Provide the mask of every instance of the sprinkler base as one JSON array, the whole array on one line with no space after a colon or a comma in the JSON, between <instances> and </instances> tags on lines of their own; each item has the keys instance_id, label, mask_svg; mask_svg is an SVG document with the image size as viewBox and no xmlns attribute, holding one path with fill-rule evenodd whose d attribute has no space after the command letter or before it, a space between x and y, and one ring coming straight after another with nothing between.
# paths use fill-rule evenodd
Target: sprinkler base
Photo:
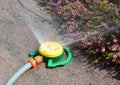
<instances>
[{"instance_id":1,"label":"sprinkler base","mask_svg":"<svg viewBox=\"0 0 120 85\"><path fill-rule=\"evenodd\" d=\"M36 51L33 51L29 53L29 56L32 57L39 55L43 57L43 62L47 63L46 64L46 67L50 68L54 68L55 67L67 65L71 60L72 59L72 55L71 51L67 48L63 47L64 54L63 52L60 56L54 57L56 58L45 57L42 55L38 53L40 52ZM66 57L65 58L65 56L66 56Z\"/></svg>"}]
</instances>

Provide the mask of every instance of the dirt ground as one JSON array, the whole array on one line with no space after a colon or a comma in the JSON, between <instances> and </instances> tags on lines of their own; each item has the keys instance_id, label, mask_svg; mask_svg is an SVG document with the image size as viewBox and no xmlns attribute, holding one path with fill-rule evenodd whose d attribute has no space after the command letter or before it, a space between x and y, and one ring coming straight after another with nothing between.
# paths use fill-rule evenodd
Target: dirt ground
<instances>
[{"instance_id":1,"label":"dirt ground","mask_svg":"<svg viewBox=\"0 0 120 85\"><path fill-rule=\"evenodd\" d=\"M24 21L22 17L19 13L22 10L20 10L18 5L17 0L0 0L0 59L1 57L0 66L0 85L4 85L7 80L22 66L25 64L28 58L28 54L30 51L38 49L39 44L28 28ZM91 65L88 60L83 57L86 57L76 50L74 50L73 53L74 55L72 61L67 66L63 67L59 67L52 69L45 68L45 64L43 63L39 65L35 68L33 69L31 69L22 75L14 84L15 85L120 85L120 81L116 78L114 78L108 73L110 72L104 69L100 69L99 67L93 68L95 67Z\"/></svg>"}]
</instances>

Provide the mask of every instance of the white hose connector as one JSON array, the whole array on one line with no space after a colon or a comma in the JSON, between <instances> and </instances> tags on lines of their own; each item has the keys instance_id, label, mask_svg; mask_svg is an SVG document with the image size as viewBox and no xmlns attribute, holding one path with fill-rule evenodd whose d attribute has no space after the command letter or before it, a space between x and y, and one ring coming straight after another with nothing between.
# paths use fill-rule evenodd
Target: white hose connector
<instances>
[{"instance_id":1,"label":"white hose connector","mask_svg":"<svg viewBox=\"0 0 120 85\"><path fill-rule=\"evenodd\" d=\"M13 85L14 82L25 72L32 67L31 63L27 63L22 67L9 79L5 85Z\"/></svg>"}]
</instances>

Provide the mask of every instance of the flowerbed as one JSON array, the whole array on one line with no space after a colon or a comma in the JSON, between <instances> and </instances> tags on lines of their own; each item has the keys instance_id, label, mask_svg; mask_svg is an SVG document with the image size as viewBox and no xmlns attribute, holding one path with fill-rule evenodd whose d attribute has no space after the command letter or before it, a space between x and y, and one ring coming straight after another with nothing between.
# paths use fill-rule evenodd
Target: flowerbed
<instances>
[{"instance_id":1,"label":"flowerbed","mask_svg":"<svg viewBox=\"0 0 120 85\"><path fill-rule=\"evenodd\" d=\"M90 39L88 38L83 40L82 43L82 47L85 48L86 51L84 51L90 55L95 56L94 58L101 64L105 64L108 65L112 63L116 64L120 64L120 30L119 32L120 24L120 8L119 3L120 5L120 0L40 0L40 3L49 5L49 10L51 10L52 15L56 15L55 16L54 18L58 20L60 22L61 28L61 29L66 31L66 36L68 37L73 36L78 33L80 32L84 32L84 36L87 35L89 36L89 34L95 34L95 31L97 31L97 38L95 35L93 38L93 35ZM109 31L112 29L112 32Z\"/></svg>"}]
</instances>

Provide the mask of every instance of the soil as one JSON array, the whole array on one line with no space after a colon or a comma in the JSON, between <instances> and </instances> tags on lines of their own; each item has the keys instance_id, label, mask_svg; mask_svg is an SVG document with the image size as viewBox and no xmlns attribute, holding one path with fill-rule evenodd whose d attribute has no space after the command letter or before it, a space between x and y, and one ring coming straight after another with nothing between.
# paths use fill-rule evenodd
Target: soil
<instances>
[{"instance_id":1,"label":"soil","mask_svg":"<svg viewBox=\"0 0 120 85\"><path fill-rule=\"evenodd\" d=\"M4 85L7 80L22 66L25 64L28 58L28 54L30 51L38 49L39 44L28 27L25 23L22 17L19 13L21 12L20 8L18 5L17 0L0 0L0 59L1 57L0 65L0 85ZM73 46L75 48L71 48L73 53L73 58L71 62L67 66L63 67L59 67L52 69L47 69L44 63L42 63L35 68L33 69L31 69L25 73L19 78L17 80L14 84L15 85L120 85L120 80L119 73L116 74L116 72L110 70L105 67L96 65L97 64L93 64L90 59L87 59L86 57L80 50Z\"/></svg>"}]
</instances>

